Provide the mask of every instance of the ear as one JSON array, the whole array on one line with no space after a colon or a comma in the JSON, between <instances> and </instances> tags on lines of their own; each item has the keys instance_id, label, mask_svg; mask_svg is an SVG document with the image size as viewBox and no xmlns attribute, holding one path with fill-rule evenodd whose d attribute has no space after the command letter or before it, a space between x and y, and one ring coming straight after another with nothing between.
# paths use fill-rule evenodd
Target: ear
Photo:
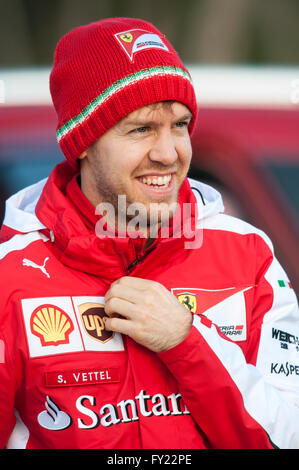
<instances>
[{"instance_id":1,"label":"ear","mask_svg":"<svg viewBox=\"0 0 299 470\"><path fill-rule=\"evenodd\" d=\"M85 150L78 158L79 160L83 160L87 155L87 150Z\"/></svg>"}]
</instances>

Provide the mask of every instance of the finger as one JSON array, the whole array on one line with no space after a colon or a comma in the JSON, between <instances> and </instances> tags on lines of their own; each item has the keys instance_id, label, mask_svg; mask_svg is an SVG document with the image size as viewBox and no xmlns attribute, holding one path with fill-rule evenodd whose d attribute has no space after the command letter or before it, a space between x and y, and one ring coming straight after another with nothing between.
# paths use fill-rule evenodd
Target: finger
<instances>
[{"instance_id":1,"label":"finger","mask_svg":"<svg viewBox=\"0 0 299 470\"><path fill-rule=\"evenodd\" d=\"M115 284L119 284L123 286L132 287L139 290L145 290L150 288L151 287L156 286L156 287L160 285L161 286L158 282L147 279L129 276L123 276L123 277L114 282L111 286L111 287Z\"/></svg>"},{"instance_id":2,"label":"finger","mask_svg":"<svg viewBox=\"0 0 299 470\"><path fill-rule=\"evenodd\" d=\"M105 302L107 302L111 299L113 298L117 298L122 299L135 304L138 303L142 302L143 295L143 291L137 289L131 286L125 285L119 283L113 285L106 294L105 297Z\"/></svg>"},{"instance_id":3,"label":"finger","mask_svg":"<svg viewBox=\"0 0 299 470\"><path fill-rule=\"evenodd\" d=\"M105 322L105 330L109 331L113 331L116 332L130 336L132 332L132 325L130 320L125 319L121 318L114 317L112 318L107 318Z\"/></svg>"},{"instance_id":4,"label":"finger","mask_svg":"<svg viewBox=\"0 0 299 470\"><path fill-rule=\"evenodd\" d=\"M114 314L118 314L125 318L129 319L133 319L136 318L137 314L137 310L135 304L132 303L120 298L112 297L105 303L105 311L108 316L112 316Z\"/></svg>"}]
</instances>

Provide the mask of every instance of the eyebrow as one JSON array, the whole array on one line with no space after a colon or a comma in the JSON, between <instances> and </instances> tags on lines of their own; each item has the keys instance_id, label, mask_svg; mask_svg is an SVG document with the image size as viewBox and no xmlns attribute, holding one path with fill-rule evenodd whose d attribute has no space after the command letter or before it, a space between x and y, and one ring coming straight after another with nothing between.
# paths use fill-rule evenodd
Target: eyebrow
<instances>
[{"instance_id":1,"label":"eyebrow","mask_svg":"<svg viewBox=\"0 0 299 470\"><path fill-rule=\"evenodd\" d=\"M137 127L152 126L157 124L157 121L149 121L146 119L142 120L131 120L125 121L121 124L125 127L132 127L130 126ZM189 119L191 120L193 116L191 113L188 113L176 119L174 119L174 122L185 121Z\"/></svg>"}]
</instances>

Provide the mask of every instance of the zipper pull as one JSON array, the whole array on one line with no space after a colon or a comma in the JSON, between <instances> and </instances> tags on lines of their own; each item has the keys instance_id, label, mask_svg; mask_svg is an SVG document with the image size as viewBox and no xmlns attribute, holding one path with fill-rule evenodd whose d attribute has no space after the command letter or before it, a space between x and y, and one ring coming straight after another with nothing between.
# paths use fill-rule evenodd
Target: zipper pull
<instances>
[{"instance_id":1,"label":"zipper pull","mask_svg":"<svg viewBox=\"0 0 299 470\"><path fill-rule=\"evenodd\" d=\"M127 272L129 273L138 263L139 262L140 262L141 257L139 257L137 256L135 260L127 267Z\"/></svg>"}]
</instances>

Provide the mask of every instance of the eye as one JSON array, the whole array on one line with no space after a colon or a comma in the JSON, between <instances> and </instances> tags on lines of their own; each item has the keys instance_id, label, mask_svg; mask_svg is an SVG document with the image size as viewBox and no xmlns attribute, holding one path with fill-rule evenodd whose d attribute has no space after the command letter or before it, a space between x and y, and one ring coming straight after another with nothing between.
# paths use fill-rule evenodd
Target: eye
<instances>
[{"instance_id":1,"label":"eye","mask_svg":"<svg viewBox=\"0 0 299 470\"><path fill-rule=\"evenodd\" d=\"M144 127L140 127L132 130L131 132L134 133L138 133L142 134L146 133L149 129L149 127L147 126L142 126Z\"/></svg>"},{"instance_id":2,"label":"eye","mask_svg":"<svg viewBox=\"0 0 299 470\"><path fill-rule=\"evenodd\" d=\"M189 123L188 121L180 121L176 123L176 125L175 123L176 127L181 128L188 127Z\"/></svg>"}]
</instances>

